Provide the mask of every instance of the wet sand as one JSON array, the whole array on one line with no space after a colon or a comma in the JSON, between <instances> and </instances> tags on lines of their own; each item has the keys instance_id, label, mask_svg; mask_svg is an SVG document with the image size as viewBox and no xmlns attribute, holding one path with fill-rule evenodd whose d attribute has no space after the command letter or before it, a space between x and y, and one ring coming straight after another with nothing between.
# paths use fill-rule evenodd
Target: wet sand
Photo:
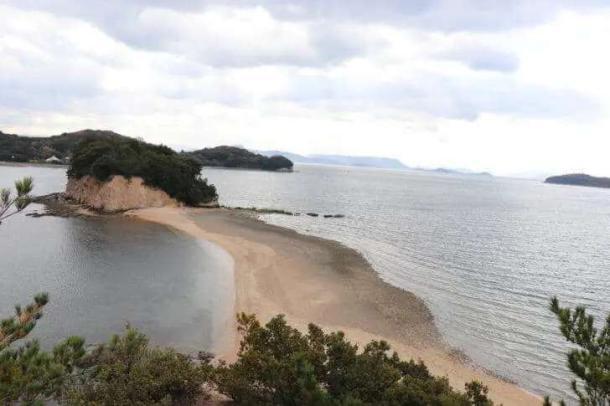
<instances>
[{"instance_id":1,"label":"wet sand","mask_svg":"<svg viewBox=\"0 0 610 406\"><path fill-rule=\"evenodd\" d=\"M381 280L366 260L356 251L337 242L300 234L292 230L267 224L243 213L224 209L161 208L130 211L127 215L165 225L199 238L215 243L228 252L234 259L235 293L235 312L254 313L263 322L278 314L284 314L289 322L296 327L304 329L310 321L328 330L342 330L350 340L362 345L373 339L384 339L404 358L422 359L433 374L446 376L456 389L462 390L466 381L479 380L488 386L493 400L504 405L540 405L542 399L514 385L497 378L460 360L444 342L435 325L432 315L422 300L413 294L392 286ZM229 361L235 358L239 337L234 333L227 336L226 345L219 355Z\"/></svg>"}]
</instances>

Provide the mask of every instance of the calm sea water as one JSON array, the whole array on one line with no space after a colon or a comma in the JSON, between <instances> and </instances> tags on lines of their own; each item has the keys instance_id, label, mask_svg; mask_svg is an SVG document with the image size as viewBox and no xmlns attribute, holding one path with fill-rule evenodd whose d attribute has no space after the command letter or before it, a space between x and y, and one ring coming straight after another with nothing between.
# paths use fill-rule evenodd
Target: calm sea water
<instances>
[{"instance_id":1,"label":"calm sea water","mask_svg":"<svg viewBox=\"0 0 610 406\"><path fill-rule=\"evenodd\" d=\"M49 292L51 300L33 335L48 345L70 335L86 336L88 342L101 342L122 331L127 322L148 334L154 343L174 346L184 351L215 350L221 345L219 338L233 315L231 310L232 292L231 260L225 252L206 242L200 242L158 226L133 220L110 218L89 219L44 217L35 218L18 215L0 224L0 317L9 316L14 304L28 302L35 293L42 291ZM34 176L36 193L41 194L64 189L65 169L0 167L0 187L9 186L14 179L27 175ZM29 211L39 208L34 205Z\"/></svg>"},{"instance_id":2,"label":"calm sea water","mask_svg":"<svg viewBox=\"0 0 610 406\"><path fill-rule=\"evenodd\" d=\"M550 185L535 181L335 167L301 166L292 174L210 169L203 172L218 188L223 205L252 206L347 215L343 220L275 215L264 216L266 221L318 236L336 239L362 252L385 281L420 295L428 304L448 344L463 350L473 361L537 393L571 398L564 352L567 348L548 309L549 296L556 295L567 305L583 304L600 317L610 312L610 237L610 190ZM54 300L37 333L59 336L90 329L94 341L120 329L124 320L130 320L160 342L191 348L209 344L226 315L216 316L224 307L227 280L212 271L226 265L226 258L216 250L152 225L123 221L19 217L0 227L0 258L9 258L9 263L2 262L3 285L0 294L0 308L6 308L40 290L50 291ZM60 190L65 182L63 169L0 167L0 185L25 174L34 175L39 193Z\"/></svg>"},{"instance_id":3,"label":"calm sea water","mask_svg":"<svg viewBox=\"0 0 610 406\"><path fill-rule=\"evenodd\" d=\"M610 190L544 184L537 181L334 167L299 166L293 174L205 169L205 174L218 188L222 203L233 206L254 206L347 215L343 220L275 215L265 216L267 221L311 234L338 240L362 252L385 281L421 296L430 307L441 331L449 344L462 350L476 363L537 393L572 398L564 353L567 347L559 333L555 318L548 309L549 298L556 294L565 305L584 304L601 320L610 312Z\"/></svg>"}]
</instances>

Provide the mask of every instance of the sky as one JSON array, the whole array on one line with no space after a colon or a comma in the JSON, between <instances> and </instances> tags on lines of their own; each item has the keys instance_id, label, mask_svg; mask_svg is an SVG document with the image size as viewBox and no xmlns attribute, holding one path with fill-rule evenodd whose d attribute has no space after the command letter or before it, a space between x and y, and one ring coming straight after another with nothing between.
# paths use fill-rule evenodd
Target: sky
<instances>
[{"instance_id":1,"label":"sky","mask_svg":"<svg viewBox=\"0 0 610 406\"><path fill-rule=\"evenodd\" d=\"M463 168L508 176L530 176L574 172L610 176L610 51L610 3L606 0L335 0L188 1L184 0L30 0L0 1L0 131L43 136L86 128L105 129L178 148L198 148L223 144L310 154L343 154L393 157L412 167Z\"/></svg>"}]
</instances>

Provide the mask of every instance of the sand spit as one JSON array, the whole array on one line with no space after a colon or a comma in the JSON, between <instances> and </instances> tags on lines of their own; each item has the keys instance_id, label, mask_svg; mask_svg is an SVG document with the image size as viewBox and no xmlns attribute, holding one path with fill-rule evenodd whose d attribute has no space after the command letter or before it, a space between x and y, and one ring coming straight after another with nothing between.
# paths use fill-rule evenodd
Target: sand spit
<instances>
[{"instance_id":1,"label":"sand spit","mask_svg":"<svg viewBox=\"0 0 610 406\"><path fill-rule=\"evenodd\" d=\"M299 234L291 230L267 224L245 214L224 209L159 208L129 211L127 215L169 226L192 236L213 242L227 251L235 260L235 312L256 313L263 322L277 314L285 314L288 321L297 327L304 328L310 321L330 330L343 330L349 339L362 345L373 339L385 339L403 357L424 360L432 373L447 377L455 388L462 389L467 381L478 380L488 384L493 401L506 405L540 405L542 399L512 384L504 381L460 361L444 343L425 304L413 294L394 287L382 281L369 264L359 253L336 242ZM234 360L238 339L235 334L227 339L227 348L221 356Z\"/></svg>"}]
</instances>

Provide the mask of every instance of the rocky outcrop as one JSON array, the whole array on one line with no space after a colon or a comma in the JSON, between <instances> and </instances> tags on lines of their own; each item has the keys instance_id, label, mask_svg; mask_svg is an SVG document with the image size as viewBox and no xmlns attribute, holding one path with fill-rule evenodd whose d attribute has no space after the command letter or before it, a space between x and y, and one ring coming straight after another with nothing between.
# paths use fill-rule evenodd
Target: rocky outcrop
<instances>
[{"instance_id":1,"label":"rocky outcrop","mask_svg":"<svg viewBox=\"0 0 610 406\"><path fill-rule=\"evenodd\" d=\"M145 185L142 178L134 177L128 179L122 176L114 176L108 181L102 182L90 176L85 176L81 178L69 178L66 188L66 197L94 209L108 212L121 211L133 209L156 207L164 207L168 206L172 207L181 206L179 202L172 198L164 191Z\"/></svg>"}]
</instances>

